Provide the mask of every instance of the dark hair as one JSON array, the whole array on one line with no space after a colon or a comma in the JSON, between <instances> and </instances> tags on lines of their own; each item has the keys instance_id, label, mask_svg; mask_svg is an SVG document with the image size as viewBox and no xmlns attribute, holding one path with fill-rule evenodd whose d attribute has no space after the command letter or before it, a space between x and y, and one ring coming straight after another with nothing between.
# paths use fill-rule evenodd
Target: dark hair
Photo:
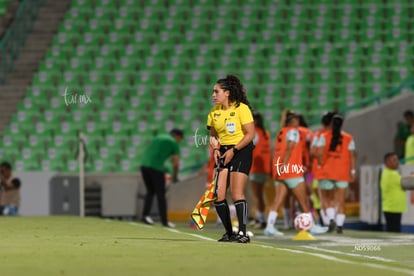
<instances>
[{"instance_id":1,"label":"dark hair","mask_svg":"<svg viewBox=\"0 0 414 276\"><path fill-rule=\"evenodd\" d=\"M5 169L11 170L12 168L11 164L9 162L5 161L1 163L0 162L0 167L3 168L7 168Z\"/></svg>"},{"instance_id":2,"label":"dark hair","mask_svg":"<svg viewBox=\"0 0 414 276\"><path fill-rule=\"evenodd\" d=\"M265 138L269 138L267 136L266 130L264 126L264 122L263 117L260 112L255 112L254 111L253 116L255 123L256 126L261 129Z\"/></svg>"},{"instance_id":3,"label":"dark hair","mask_svg":"<svg viewBox=\"0 0 414 276\"><path fill-rule=\"evenodd\" d=\"M384 157L384 163L386 163L388 159L392 156L397 155L395 152L389 152L385 154Z\"/></svg>"},{"instance_id":4,"label":"dark hair","mask_svg":"<svg viewBox=\"0 0 414 276\"><path fill-rule=\"evenodd\" d=\"M321 124L325 126L326 127L330 125L333 117L335 114L336 116L336 112L328 112L324 114L321 119Z\"/></svg>"},{"instance_id":5,"label":"dark hair","mask_svg":"<svg viewBox=\"0 0 414 276\"><path fill-rule=\"evenodd\" d=\"M234 102L237 108L241 103L242 103L246 104L251 110L249 101L247 99L245 88L238 77L234 75L228 75L223 79L219 79L216 84L219 84L223 90L228 90L230 93L229 97L229 101L232 103Z\"/></svg>"},{"instance_id":6,"label":"dark hair","mask_svg":"<svg viewBox=\"0 0 414 276\"><path fill-rule=\"evenodd\" d=\"M297 118L299 119L299 115L293 111L291 111L289 110L286 114L285 124L283 125L287 126L290 122L292 119Z\"/></svg>"},{"instance_id":7,"label":"dark hair","mask_svg":"<svg viewBox=\"0 0 414 276\"><path fill-rule=\"evenodd\" d=\"M406 110L403 114L404 118L405 118L409 117L414 118L414 112L410 110Z\"/></svg>"},{"instance_id":8,"label":"dark hair","mask_svg":"<svg viewBox=\"0 0 414 276\"><path fill-rule=\"evenodd\" d=\"M184 135L183 131L180 129L175 128L171 130L170 133L172 136L177 136L184 137Z\"/></svg>"},{"instance_id":9,"label":"dark hair","mask_svg":"<svg viewBox=\"0 0 414 276\"><path fill-rule=\"evenodd\" d=\"M308 123L307 125L305 118L303 114L299 113L298 116L299 122L299 126L307 128L308 127Z\"/></svg>"},{"instance_id":10,"label":"dark hair","mask_svg":"<svg viewBox=\"0 0 414 276\"><path fill-rule=\"evenodd\" d=\"M344 120L342 116L337 114L333 116L332 121L332 137L330 142L329 151L335 151L337 146L342 144L342 137L341 132L343 121Z\"/></svg>"}]
</instances>

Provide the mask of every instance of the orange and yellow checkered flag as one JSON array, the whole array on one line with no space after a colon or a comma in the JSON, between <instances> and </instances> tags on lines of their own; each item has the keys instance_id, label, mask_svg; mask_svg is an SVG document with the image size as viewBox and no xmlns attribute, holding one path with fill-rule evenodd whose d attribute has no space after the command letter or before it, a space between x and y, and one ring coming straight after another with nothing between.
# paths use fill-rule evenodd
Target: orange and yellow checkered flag
<instances>
[{"instance_id":1,"label":"orange and yellow checkered flag","mask_svg":"<svg viewBox=\"0 0 414 276\"><path fill-rule=\"evenodd\" d=\"M216 176L215 178L209 186L198 202L193 211L192 210L191 218L199 230L201 230L204 228L209 211L210 208L213 202L215 201L216 197L216 191L218 175L218 170L217 168Z\"/></svg>"}]
</instances>

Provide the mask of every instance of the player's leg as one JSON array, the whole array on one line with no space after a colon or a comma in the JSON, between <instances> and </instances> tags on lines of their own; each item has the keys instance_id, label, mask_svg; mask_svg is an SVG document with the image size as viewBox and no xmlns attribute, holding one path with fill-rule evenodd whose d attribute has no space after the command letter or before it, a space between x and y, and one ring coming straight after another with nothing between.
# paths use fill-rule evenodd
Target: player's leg
<instances>
[{"instance_id":1,"label":"player's leg","mask_svg":"<svg viewBox=\"0 0 414 276\"><path fill-rule=\"evenodd\" d=\"M324 210L328 221L329 221L329 228L328 232L332 232L335 228L335 210L336 204L334 188L335 188L333 181L323 179L325 180L319 180L319 181L318 185L321 190L321 197L323 201L323 205L326 209Z\"/></svg>"},{"instance_id":2,"label":"player's leg","mask_svg":"<svg viewBox=\"0 0 414 276\"><path fill-rule=\"evenodd\" d=\"M217 198L214 204L217 213L226 231L226 232L223 236L219 241L230 241L231 237L233 234L229 207L226 198L226 194L228 186L228 180L229 174L228 169L221 169L218 177L217 184Z\"/></svg>"},{"instance_id":3,"label":"player's leg","mask_svg":"<svg viewBox=\"0 0 414 276\"><path fill-rule=\"evenodd\" d=\"M264 213L265 209L264 192L264 181L262 182L256 181L260 179L258 179L252 176L250 183L255 205L255 227L259 228L263 225L265 225L265 220ZM256 174L257 177L260 174Z\"/></svg>"},{"instance_id":4,"label":"player's leg","mask_svg":"<svg viewBox=\"0 0 414 276\"><path fill-rule=\"evenodd\" d=\"M149 217L152 205L153 198L155 194L155 190L154 185L151 180L151 172L150 168L145 167L141 167L141 172L145 187L146 187L146 192L144 200L144 204L142 214L142 221L145 223L149 224L153 224L154 222L150 216Z\"/></svg>"},{"instance_id":5,"label":"player's leg","mask_svg":"<svg viewBox=\"0 0 414 276\"><path fill-rule=\"evenodd\" d=\"M268 236L279 236L284 234L280 232L275 228L275 225L277 220L278 210L284 203L286 199L288 193L288 189L285 183L275 181L275 185L276 185L274 201L272 203L270 207L269 213L268 215L266 227L264 231L264 234Z\"/></svg>"},{"instance_id":6,"label":"player's leg","mask_svg":"<svg viewBox=\"0 0 414 276\"><path fill-rule=\"evenodd\" d=\"M286 198L283 205L282 211L283 215L283 219L284 229L288 230L292 224L292 212L294 212L294 200L295 200L292 193L290 189L288 189L288 194L287 192Z\"/></svg>"},{"instance_id":7,"label":"player's leg","mask_svg":"<svg viewBox=\"0 0 414 276\"><path fill-rule=\"evenodd\" d=\"M330 225L329 224L329 220L326 213L327 206L326 199L323 195L322 192L321 188L319 186L319 181L317 180L315 180L317 185L316 186L316 192L318 196L320 205L319 211L320 215L320 221L321 225L326 226Z\"/></svg>"},{"instance_id":8,"label":"player's leg","mask_svg":"<svg viewBox=\"0 0 414 276\"><path fill-rule=\"evenodd\" d=\"M342 182L338 181L340 182L336 182L336 187L335 192L336 196L335 197L337 201L338 207L336 218L337 233L342 233L343 231L343 227L345 220L346 217L345 212L345 204L346 192L348 187L348 183L346 182Z\"/></svg>"},{"instance_id":9,"label":"player's leg","mask_svg":"<svg viewBox=\"0 0 414 276\"><path fill-rule=\"evenodd\" d=\"M297 199L300 205L302 212L307 213L312 218L313 224L312 229L311 227L310 231L312 234L320 234L328 232L328 228L318 226L313 219L313 216L310 210L308 195L305 182L300 179L301 178L295 178L297 179L292 179L289 184L291 189L293 193Z\"/></svg>"},{"instance_id":10,"label":"player's leg","mask_svg":"<svg viewBox=\"0 0 414 276\"><path fill-rule=\"evenodd\" d=\"M389 232L401 232L401 220L402 214L400 213L398 213L384 212L384 214L386 221L386 231Z\"/></svg>"},{"instance_id":11,"label":"player's leg","mask_svg":"<svg viewBox=\"0 0 414 276\"><path fill-rule=\"evenodd\" d=\"M307 196L306 186L304 182L300 182L290 189L298 201L301 208L302 212L306 213L310 213L309 202Z\"/></svg>"},{"instance_id":12,"label":"player's leg","mask_svg":"<svg viewBox=\"0 0 414 276\"><path fill-rule=\"evenodd\" d=\"M234 203L239 224L239 231L243 232L243 235L246 235L247 231L246 229L247 219L247 203L245 197L245 192L244 194L246 183L247 183L248 175L244 173L240 172L230 172L230 182L231 196Z\"/></svg>"},{"instance_id":13,"label":"player's leg","mask_svg":"<svg viewBox=\"0 0 414 276\"><path fill-rule=\"evenodd\" d=\"M163 226L169 226L168 223L167 212L166 191L166 186L165 175L163 172L154 170L151 175L152 179L151 180L155 189L155 193L157 197L157 200L160 218L161 222Z\"/></svg>"},{"instance_id":14,"label":"player's leg","mask_svg":"<svg viewBox=\"0 0 414 276\"><path fill-rule=\"evenodd\" d=\"M252 152L254 147L252 143L251 143L238 152L233 158L230 163L230 182L231 196L234 203L239 224L239 230L238 234L234 237L233 242L244 243L250 242L250 239L247 235L247 230L246 228L248 216L248 207L245 196L245 188L247 183L248 177L252 163Z\"/></svg>"}]
</instances>

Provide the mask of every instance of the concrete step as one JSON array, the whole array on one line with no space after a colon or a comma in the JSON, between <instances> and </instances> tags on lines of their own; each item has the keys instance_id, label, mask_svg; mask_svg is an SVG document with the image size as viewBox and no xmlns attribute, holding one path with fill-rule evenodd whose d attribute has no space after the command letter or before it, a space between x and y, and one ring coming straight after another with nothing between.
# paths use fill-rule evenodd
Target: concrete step
<instances>
[{"instance_id":1,"label":"concrete step","mask_svg":"<svg viewBox=\"0 0 414 276\"><path fill-rule=\"evenodd\" d=\"M23 71L24 72L32 71L32 69L39 65L39 61L42 59L34 59L36 60L32 60L19 63L15 63L15 68L17 68L13 71L13 75L21 75ZM11 73L8 77L12 77ZM26 67L27 65L28 67L28 68ZM20 67L17 67L18 66Z\"/></svg>"},{"instance_id":2,"label":"concrete step","mask_svg":"<svg viewBox=\"0 0 414 276\"><path fill-rule=\"evenodd\" d=\"M25 91L21 90L20 91L14 90L14 93L11 95L7 95L4 93L0 98L3 102L7 103L19 101L24 98Z\"/></svg>"},{"instance_id":3,"label":"concrete step","mask_svg":"<svg viewBox=\"0 0 414 276\"><path fill-rule=\"evenodd\" d=\"M8 83L13 83L20 82L18 83L26 86L26 87L31 83L32 79L33 78L23 78L20 76L9 75L8 78Z\"/></svg>"},{"instance_id":4,"label":"concrete step","mask_svg":"<svg viewBox=\"0 0 414 276\"><path fill-rule=\"evenodd\" d=\"M23 88L19 87L11 87L13 86L4 88L4 91L2 88L2 92L0 95L0 99L8 99L6 100L17 98L21 98L23 94L24 95L26 87Z\"/></svg>"},{"instance_id":5,"label":"concrete step","mask_svg":"<svg viewBox=\"0 0 414 276\"><path fill-rule=\"evenodd\" d=\"M40 63L43 59L47 50L50 46L53 38L57 31L60 23L63 18L66 11L69 8L70 0L47 0L45 5L39 9L39 14L33 26L32 32L28 36L24 48L21 49L18 59L15 63L15 70L8 74L7 85L0 87L0 136L9 122L12 115L15 112L20 101L24 98L26 91L32 80L34 72L36 72Z\"/></svg>"},{"instance_id":6,"label":"concrete step","mask_svg":"<svg viewBox=\"0 0 414 276\"><path fill-rule=\"evenodd\" d=\"M44 35L44 33L42 33L42 36L35 37L31 37L25 42L32 47L29 49L27 50L39 48L43 48L50 45L50 35L48 36Z\"/></svg>"},{"instance_id":7,"label":"concrete step","mask_svg":"<svg viewBox=\"0 0 414 276\"><path fill-rule=\"evenodd\" d=\"M22 67L27 68L27 67L31 68L33 67L37 67L39 62L37 59L32 59L28 60L18 60L15 64L16 68Z\"/></svg>"}]
</instances>

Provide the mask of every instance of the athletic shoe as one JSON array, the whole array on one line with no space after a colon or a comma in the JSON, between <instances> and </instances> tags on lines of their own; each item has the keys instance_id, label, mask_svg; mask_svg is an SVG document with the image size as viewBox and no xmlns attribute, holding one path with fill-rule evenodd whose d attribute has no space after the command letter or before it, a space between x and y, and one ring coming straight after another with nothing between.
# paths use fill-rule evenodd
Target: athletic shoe
<instances>
[{"instance_id":1,"label":"athletic shoe","mask_svg":"<svg viewBox=\"0 0 414 276\"><path fill-rule=\"evenodd\" d=\"M142 222L144 222L146 224L150 225L154 225L154 223L153 219L149 216L145 216L144 218L143 216Z\"/></svg>"},{"instance_id":2,"label":"athletic shoe","mask_svg":"<svg viewBox=\"0 0 414 276\"><path fill-rule=\"evenodd\" d=\"M338 234L343 234L343 227L339 226L336 228L337 235Z\"/></svg>"},{"instance_id":3,"label":"athletic shoe","mask_svg":"<svg viewBox=\"0 0 414 276\"><path fill-rule=\"evenodd\" d=\"M250 237L246 235L241 231L236 235L232 237L231 242L238 243L250 243Z\"/></svg>"},{"instance_id":4,"label":"athletic shoe","mask_svg":"<svg viewBox=\"0 0 414 276\"><path fill-rule=\"evenodd\" d=\"M176 227L174 223L170 222L167 222L167 224L163 226L170 228L175 228Z\"/></svg>"},{"instance_id":5,"label":"athletic shoe","mask_svg":"<svg viewBox=\"0 0 414 276\"><path fill-rule=\"evenodd\" d=\"M334 220L332 219L331 218L330 223L328 228L328 232L333 232L335 230L336 226L336 224Z\"/></svg>"},{"instance_id":6,"label":"athletic shoe","mask_svg":"<svg viewBox=\"0 0 414 276\"><path fill-rule=\"evenodd\" d=\"M271 227L273 228L266 228L264 231L264 235L267 236L274 236L272 237L280 236L284 236L284 233L281 232L276 229L277 228Z\"/></svg>"},{"instance_id":7,"label":"athletic shoe","mask_svg":"<svg viewBox=\"0 0 414 276\"><path fill-rule=\"evenodd\" d=\"M329 228L328 227L324 227L319 225L315 225L310 229L310 233L315 235L320 234L322 234L328 232Z\"/></svg>"},{"instance_id":8,"label":"athletic shoe","mask_svg":"<svg viewBox=\"0 0 414 276\"><path fill-rule=\"evenodd\" d=\"M227 233L223 234L222 238L217 241L219 242L231 242L234 236L234 233L230 234L229 234L226 232Z\"/></svg>"}]
</instances>

